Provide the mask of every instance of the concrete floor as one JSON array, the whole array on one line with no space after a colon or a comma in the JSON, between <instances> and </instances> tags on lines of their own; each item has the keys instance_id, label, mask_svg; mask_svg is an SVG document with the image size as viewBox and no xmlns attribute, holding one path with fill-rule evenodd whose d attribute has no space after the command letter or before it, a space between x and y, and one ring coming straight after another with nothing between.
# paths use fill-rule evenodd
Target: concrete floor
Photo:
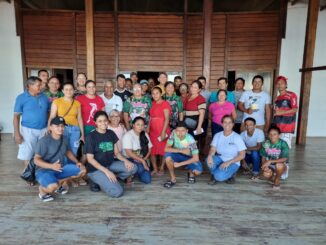
<instances>
[{"instance_id":1,"label":"concrete floor","mask_svg":"<svg viewBox=\"0 0 326 245\"><path fill-rule=\"evenodd\" d=\"M326 157L326 139L309 139L306 147L295 147L291 152L290 178L282 184L281 191L273 191L266 182L253 183L244 176L238 177L234 185L221 184L211 187L206 184L208 177L207 173L200 177L196 185L190 185L185 182L185 172L179 172L178 185L169 191L161 187L167 176L154 179L152 184L146 186L136 181L133 187L127 189L124 196L118 199L109 198L102 193L92 193L85 187L72 188L66 196L59 196L51 203L42 203L37 196L37 187L29 187L18 177L24 166L16 159L17 148L9 135L4 135L0 144L0 244L144 244L284 244L326 244L326 193L325 189Z\"/></svg>"}]
</instances>

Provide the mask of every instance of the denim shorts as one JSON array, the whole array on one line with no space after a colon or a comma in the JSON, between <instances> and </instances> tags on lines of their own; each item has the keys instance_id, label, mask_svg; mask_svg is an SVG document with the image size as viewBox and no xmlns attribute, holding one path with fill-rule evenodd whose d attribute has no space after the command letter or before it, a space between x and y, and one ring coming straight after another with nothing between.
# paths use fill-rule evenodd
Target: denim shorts
<instances>
[{"instance_id":1,"label":"denim shorts","mask_svg":"<svg viewBox=\"0 0 326 245\"><path fill-rule=\"evenodd\" d=\"M50 169L40 169L36 171L36 179L41 186L47 188L49 185L58 183L59 180L65 179L74 176L78 176L80 172L80 170L76 165L72 164L68 164L64 166L63 165L62 172L55 171Z\"/></svg>"},{"instance_id":2,"label":"denim shorts","mask_svg":"<svg viewBox=\"0 0 326 245\"><path fill-rule=\"evenodd\" d=\"M189 156L179 153L175 153L167 152L169 153L165 153L164 157L167 158L167 157L171 157L171 159L175 162L179 163L190 159L191 158L193 157ZM197 162L187 165L185 165L185 169L195 171L197 171L201 173L203 172L203 167L201 162Z\"/></svg>"}]
</instances>

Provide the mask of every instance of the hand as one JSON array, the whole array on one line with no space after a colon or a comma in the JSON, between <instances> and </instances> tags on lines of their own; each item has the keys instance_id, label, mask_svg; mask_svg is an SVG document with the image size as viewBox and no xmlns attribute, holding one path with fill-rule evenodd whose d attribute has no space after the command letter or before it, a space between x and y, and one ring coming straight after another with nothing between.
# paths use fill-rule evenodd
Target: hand
<instances>
[{"instance_id":1,"label":"hand","mask_svg":"<svg viewBox=\"0 0 326 245\"><path fill-rule=\"evenodd\" d=\"M272 163L269 161L265 161L267 162L263 163L261 168L263 169L261 170L266 170L264 169L268 168L268 166Z\"/></svg>"},{"instance_id":2,"label":"hand","mask_svg":"<svg viewBox=\"0 0 326 245\"><path fill-rule=\"evenodd\" d=\"M125 166L128 171L130 171L134 168L134 164L127 160L124 162L124 164Z\"/></svg>"},{"instance_id":3,"label":"hand","mask_svg":"<svg viewBox=\"0 0 326 245\"><path fill-rule=\"evenodd\" d=\"M77 161L76 166L79 167L81 169L85 168L83 164L84 163L78 162Z\"/></svg>"},{"instance_id":4,"label":"hand","mask_svg":"<svg viewBox=\"0 0 326 245\"><path fill-rule=\"evenodd\" d=\"M203 132L202 129L203 128L199 128L197 127L195 131L197 132L197 135L201 134Z\"/></svg>"},{"instance_id":5,"label":"hand","mask_svg":"<svg viewBox=\"0 0 326 245\"><path fill-rule=\"evenodd\" d=\"M142 160L141 163L142 163L145 170L148 171L149 171L149 168L147 162L144 160Z\"/></svg>"},{"instance_id":6,"label":"hand","mask_svg":"<svg viewBox=\"0 0 326 245\"><path fill-rule=\"evenodd\" d=\"M166 133L162 131L160 135L161 139L161 141L164 141L166 137Z\"/></svg>"},{"instance_id":7,"label":"hand","mask_svg":"<svg viewBox=\"0 0 326 245\"><path fill-rule=\"evenodd\" d=\"M210 154L207 158L207 163L209 167L211 167L213 163L213 159L211 155Z\"/></svg>"},{"instance_id":8,"label":"hand","mask_svg":"<svg viewBox=\"0 0 326 245\"><path fill-rule=\"evenodd\" d=\"M246 109L246 113L250 115L254 112L253 111L251 108L247 108L249 109Z\"/></svg>"},{"instance_id":9,"label":"hand","mask_svg":"<svg viewBox=\"0 0 326 245\"><path fill-rule=\"evenodd\" d=\"M225 169L229 167L230 166L230 162L227 161L227 162L222 163L219 168L221 169Z\"/></svg>"},{"instance_id":10,"label":"hand","mask_svg":"<svg viewBox=\"0 0 326 245\"><path fill-rule=\"evenodd\" d=\"M84 143L85 143L85 139L84 135L81 135L80 140L81 141Z\"/></svg>"},{"instance_id":11,"label":"hand","mask_svg":"<svg viewBox=\"0 0 326 245\"><path fill-rule=\"evenodd\" d=\"M113 172L112 172L108 170L104 172L106 173L105 174L111 182L116 183L117 181L117 179Z\"/></svg>"},{"instance_id":12,"label":"hand","mask_svg":"<svg viewBox=\"0 0 326 245\"><path fill-rule=\"evenodd\" d=\"M181 153L185 155L191 155L191 150L188 148L184 149L181 149L180 152Z\"/></svg>"},{"instance_id":13,"label":"hand","mask_svg":"<svg viewBox=\"0 0 326 245\"><path fill-rule=\"evenodd\" d=\"M16 144L22 144L22 143L24 140L21 134L20 133L16 133L18 134L15 134L15 140Z\"/></svg>"},{"instance_id":14,"label":"hand","mask_svg":"<svg viewBox=\"0 0 326 245\"><path fill-rule=\"evenodd\" d=\"M181 166L182 166L182 162L178 163L179 162L174 162L174 167L177 168Z\"/></svg>"},{"instance_id":15,"label":"hand","mask_svg":"<svg viewBox=\"0 0 326 245\"><path fill-rule=\"evenodd\" d=\"M60 163L60 160L57 160L56 162L52 164L52 170L59 172L62 172L62 167Z\"/></svg>"}]
</instances>

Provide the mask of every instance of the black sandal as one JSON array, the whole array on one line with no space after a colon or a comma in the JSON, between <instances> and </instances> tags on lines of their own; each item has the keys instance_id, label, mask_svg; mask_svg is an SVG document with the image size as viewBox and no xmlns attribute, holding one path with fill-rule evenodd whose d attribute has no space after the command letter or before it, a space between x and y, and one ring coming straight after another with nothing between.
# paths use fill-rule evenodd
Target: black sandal
<instances>
[{"instance_id":1,"label":"black sandal","mask_svg":"<svg viewBox=\"0 0 326 245\"><path fill-rule=\"evenodd\" d=\"M166 184L165 182L163 186L168 189L172 188L176 183L177 182L167 181Z\"/></svg>"},{"instance_id":2,"label":"black sandal","mask_svg":"<svg viewBox=\"0 0 326 245\"><path fill-rule=\"evenodd\" d=\"M196 183L196 179L195 176L190 176L189 172L188 175L188 182L189 184L193 184Z\"/></svg>"}]
</instances>

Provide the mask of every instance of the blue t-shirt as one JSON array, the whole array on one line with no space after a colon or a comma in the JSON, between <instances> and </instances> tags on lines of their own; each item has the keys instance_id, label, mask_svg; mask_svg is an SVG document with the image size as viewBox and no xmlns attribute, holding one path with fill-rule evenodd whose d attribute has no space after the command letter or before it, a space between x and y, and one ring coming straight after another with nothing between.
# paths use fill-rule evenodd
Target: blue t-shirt
<instances>
[{"instance_id":1,"label":"blue t-shirt","mask_svg":"<svg viewBox=\"0 0 326 245\"><path fill-rule=\"evenodd\" d=\"M22 116L22 120L21 125L28 128L37 129L42 129L47 127L48 117L48 113L50 109L50 104L47 97L44 93L40 93L40 94L36 96L32 96L28 91L26 91L18 96L17 96L14 109L14 113L20 113Z\"/></svg>"},{"instance_id":2,"label":"blue t-shirt","mask_svg":"<svg viewBox=\"0 0 326 245\"><path fill-rule=\"evenodd\" d=\"M226 100L229 102L234 103L232 104L236 105L236 101L234 93L231 91L227 91L227 96ZM218 91L214 91L216 92L212 92L210 98L209 102L212 103L216 102L218 101L217 94Z\"/></svg>"}]
</instances>

